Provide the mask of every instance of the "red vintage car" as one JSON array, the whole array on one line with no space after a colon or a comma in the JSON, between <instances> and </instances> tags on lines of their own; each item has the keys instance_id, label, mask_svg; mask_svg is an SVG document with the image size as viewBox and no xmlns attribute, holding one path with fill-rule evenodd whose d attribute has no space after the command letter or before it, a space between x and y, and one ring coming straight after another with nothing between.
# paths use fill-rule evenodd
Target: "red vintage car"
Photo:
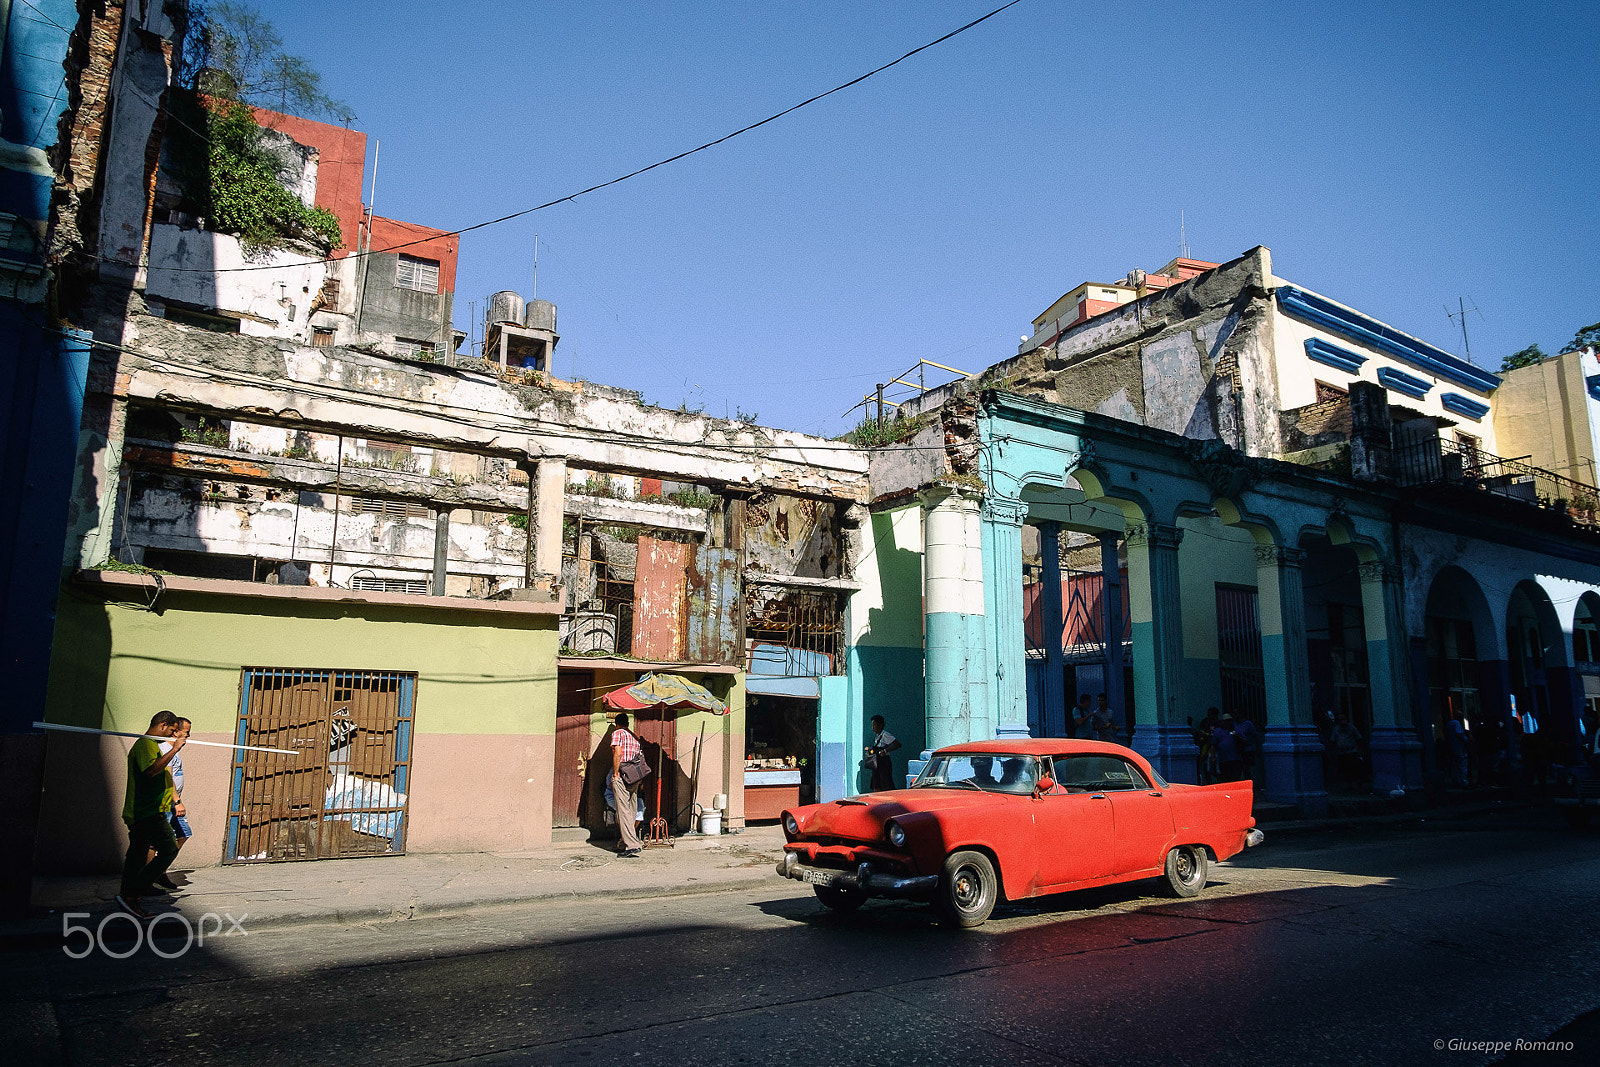
<instances>
[{"instance_id":1,"label":"red vintage car","mask_svg":"<svg viewBox=\"0 0 1600 1067\"><path fill-rule=\"evenodd\" d=\"M1208 858L1224 860L1264 839L1252 816L1253 786L1249 781L1203 786L1167 783L1140 754L1116 744L1069 739L973 742L937 750L910 787L786 810L781 818L788 842L777 873L812 884L821 903L838 911L851 911L872 895L931 900L945 921L968 928L986 921L997 902L1159 876L1173 895L1194 896L1206 885Z\"/></svg>"}]
</instances>

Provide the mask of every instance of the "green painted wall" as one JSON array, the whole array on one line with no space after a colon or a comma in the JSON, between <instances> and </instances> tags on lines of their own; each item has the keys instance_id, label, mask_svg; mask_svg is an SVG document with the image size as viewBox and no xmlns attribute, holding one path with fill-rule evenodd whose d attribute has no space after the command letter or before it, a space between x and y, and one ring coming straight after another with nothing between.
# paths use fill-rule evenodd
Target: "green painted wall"
<instances>
[{"instance_id":1,"label":"green painted wall","mask_svg":"<svg viewBox=\"0 0 1600 1067\"><path fill-rule=\"evenodd\" d=\"M100 601L73 590L62 597L45 715L52 722L130 731L142 729L156 710L171 709L194 720L195 732L233 732L238 712L240 670L243 666L415 671L419 676L415 717L419 733L553 735L558 628L554 616L447 611L434 608L335 604L174 593L161 597L158 613L125 603Z\"/></svg>"}]
</instances>

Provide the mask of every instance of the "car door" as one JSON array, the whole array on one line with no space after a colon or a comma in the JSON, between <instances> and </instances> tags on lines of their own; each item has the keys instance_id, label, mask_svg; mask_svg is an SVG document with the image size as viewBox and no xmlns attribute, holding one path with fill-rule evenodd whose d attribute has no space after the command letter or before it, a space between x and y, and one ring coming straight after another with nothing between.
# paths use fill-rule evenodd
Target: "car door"
<instances>
[{"instance_id":1,"label":"car door","mask_svg":"<svg viewBox=\"0 0 1600 1067\"><path fill-rule=\"evenodd\" d=\"M1119 875L1158 868L1164 863L1166 850L1175 832L1170 804L1161 790L1154 788L1137 768L1119 757L1099 757L1105 779L1104 791L1109 800L1113 815L1112 874Z\"/></svg>"},{"instance_id":2,"label":"car door","mask_svg":"<svg viewBox=\"0 0 1600 1067\"><path fill-rule=\"evenodd\" d=\"M1043 887L1064 885L1108 876L1112 872L1114 837L1114 815L1107 794L1076 785L1072 775L1083 769L1073 763L1082 757L1056 756L1051 773L1057 784L1051 792L1038 798L1034 803L1039 885Z\"/></svg>"}]
</instances>

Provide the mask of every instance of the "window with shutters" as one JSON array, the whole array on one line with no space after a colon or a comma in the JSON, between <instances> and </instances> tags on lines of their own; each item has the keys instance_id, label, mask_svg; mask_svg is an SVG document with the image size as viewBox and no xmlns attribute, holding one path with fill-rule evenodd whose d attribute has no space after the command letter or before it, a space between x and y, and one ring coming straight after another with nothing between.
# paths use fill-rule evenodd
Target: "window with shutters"
<instances>
[{"instance_id":1,"label":"window with shutters","mask_svg":"<svg viewBox=\"0 0 1600 1067\"><path fill-rule=\"evenodd\" d=\"M439 293L439 261L399 254L398 260L396 287L429 293Z\"/></svg>"}]
</instances>

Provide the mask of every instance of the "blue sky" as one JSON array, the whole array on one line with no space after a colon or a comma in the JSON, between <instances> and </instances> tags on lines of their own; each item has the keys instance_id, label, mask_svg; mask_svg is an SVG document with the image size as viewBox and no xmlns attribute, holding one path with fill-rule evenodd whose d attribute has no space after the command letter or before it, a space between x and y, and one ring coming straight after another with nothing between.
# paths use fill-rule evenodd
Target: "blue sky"
<instances>
[{"instance_id":1,"label":"blue sky","mask_svg":"<svg viewBox=\"0 0 1600 1067\"><path fill-rule=\"evenodd\" d=\"M455 321L466 330L469 302L506 287L531 295L534 233L539 235L539 295L560 307L555 372L640 389L652 403L759 413L762 423L834 435L854 424L842 414L876 383L926 358L975 372L1014 353L1032 318L1073 285L1160 266L1177 253L1181 212L1193 257L1225 261L1260 243L1272 248L1277 273L1460 354L1462 339L1443 308L1464 296L1482 311L1468 320L1475 362L1488 366L1533 341L1552 353L1600 313L1600 78L1592 49L1600 34L1600 3L1167 3L1142 7L1025 0L1005 13L868 81L741 138L608 190L463 238ZM281 0L264 6L292 52L309 58L382 146L376 209L388 216L452 229L552 199L719 136L867 71L996 7L999 2L539 3Z\"/></svg>"}]
</instances>

